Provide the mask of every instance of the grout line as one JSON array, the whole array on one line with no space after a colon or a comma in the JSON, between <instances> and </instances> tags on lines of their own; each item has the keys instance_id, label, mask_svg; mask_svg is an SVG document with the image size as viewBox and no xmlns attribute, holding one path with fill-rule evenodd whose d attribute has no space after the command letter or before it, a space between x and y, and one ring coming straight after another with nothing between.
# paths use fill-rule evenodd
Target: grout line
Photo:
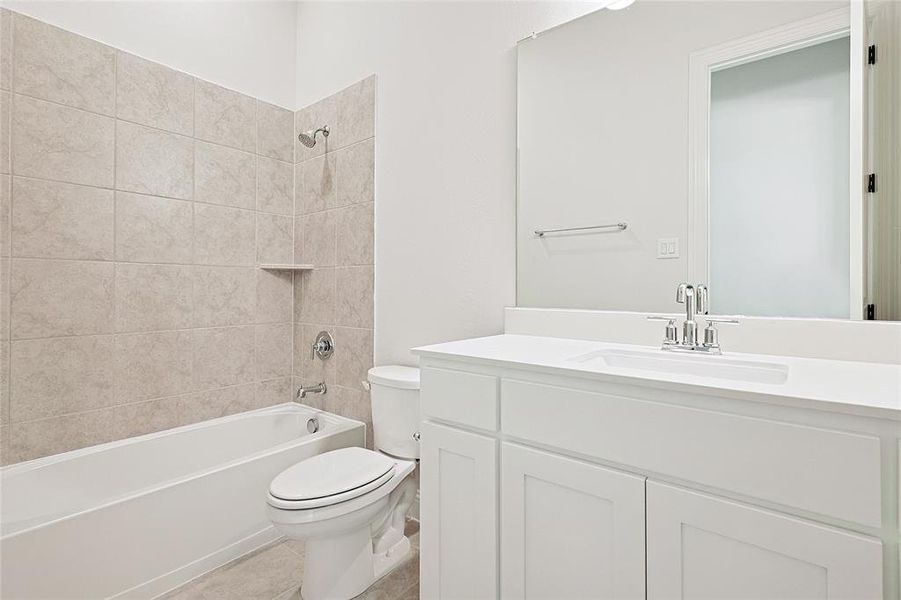
<instances>
[{"instance_id":1,"label":"grout line","mask_svg":"<svg viewBox=\"0 0 901 600\"><path fill-rule=\"evenodd\" d=\"M12 343L29 342L94 337L132 336L143 335L156 335L168 333L186 333L200 331L206 331L244 328L261 326L288 325L292 323L291 321L270 321L268 322L257 322L238 324L213 325L166 329L117 331L44 336L28 337L17 337L6 340Z\"/></svg>"}]
</instances>

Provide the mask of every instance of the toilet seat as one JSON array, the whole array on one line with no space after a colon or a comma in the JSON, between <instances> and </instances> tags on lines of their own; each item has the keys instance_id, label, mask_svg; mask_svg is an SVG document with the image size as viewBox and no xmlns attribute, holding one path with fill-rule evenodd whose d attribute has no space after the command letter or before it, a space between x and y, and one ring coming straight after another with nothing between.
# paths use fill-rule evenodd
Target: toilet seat
<instances>
[{"instance_id":1,"label":"toilet seat","mask_svg":"<svg viewBox=\"0 0 901 600\"><path fill-rule=\"evenodd\" d=\"M380 453L357 447L352 447L327 452L304 460L285 470L273 479L269 489L268 502L273 507L289 510L302 510L329 506L354 499L380 487L393 478L396 468L395 461Z\"/></svg>"}]
</instances>

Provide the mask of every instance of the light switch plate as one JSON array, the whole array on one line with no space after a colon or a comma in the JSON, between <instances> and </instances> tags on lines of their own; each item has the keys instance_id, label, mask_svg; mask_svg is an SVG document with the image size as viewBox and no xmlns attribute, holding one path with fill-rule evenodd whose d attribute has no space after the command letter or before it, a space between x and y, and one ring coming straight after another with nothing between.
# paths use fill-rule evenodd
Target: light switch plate
<instances>
[{"instance_id":1,"label":"light switch plate","mask_svg":"<svg viewBox=\"0 0 901 600\"><path fill-rule=\"evenodd\" d=\"M680 254L679 247L679 238L658 238L657 243L657 259L668 259L679 258Z\"/></svg>"}]
</instances>

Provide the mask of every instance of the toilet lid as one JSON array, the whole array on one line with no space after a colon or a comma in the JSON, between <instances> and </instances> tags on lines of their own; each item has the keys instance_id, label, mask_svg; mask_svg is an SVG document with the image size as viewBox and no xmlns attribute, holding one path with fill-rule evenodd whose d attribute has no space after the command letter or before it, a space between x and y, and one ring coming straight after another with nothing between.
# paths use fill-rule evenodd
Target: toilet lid
<instances>
[{"instance_id":1,"label":"toilet lid","mask_svg":"<svg viewBox=\"0 0 901 600\"><path fill-rule=\"evenodd\" d=\"M389 479L395 468L395 462L385 455L362 448L351 447L326 452L304 460L285 470L273 479L269 491L272 496L279 499L291 501L300 501L321 499L341 495L341 502L373 489L372 482L383 483ZM355 490L359 490L360 494L351 494Z\"/></svg>"}]
</instances>

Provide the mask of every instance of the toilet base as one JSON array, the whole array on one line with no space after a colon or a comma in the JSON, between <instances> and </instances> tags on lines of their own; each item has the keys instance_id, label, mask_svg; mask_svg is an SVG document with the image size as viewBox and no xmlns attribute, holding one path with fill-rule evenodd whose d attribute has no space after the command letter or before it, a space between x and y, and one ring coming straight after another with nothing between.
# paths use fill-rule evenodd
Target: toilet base
<instances>
[{"instance_id":1,"label":"toilet base","mask_svg":"<svg viewBox=\"0 0 901 600\"><path fill-rule=\"evenodd\" d=\"M306 541L304 572L301 588L301 595L304 600L349 600L365 591L377 580L389 573L409 555L411 547L408 538L404 536L384 552L376 554L372 550L372 535L367 527L362 529L332 538L311 539Z\"/></svg>"}]
</instances>

